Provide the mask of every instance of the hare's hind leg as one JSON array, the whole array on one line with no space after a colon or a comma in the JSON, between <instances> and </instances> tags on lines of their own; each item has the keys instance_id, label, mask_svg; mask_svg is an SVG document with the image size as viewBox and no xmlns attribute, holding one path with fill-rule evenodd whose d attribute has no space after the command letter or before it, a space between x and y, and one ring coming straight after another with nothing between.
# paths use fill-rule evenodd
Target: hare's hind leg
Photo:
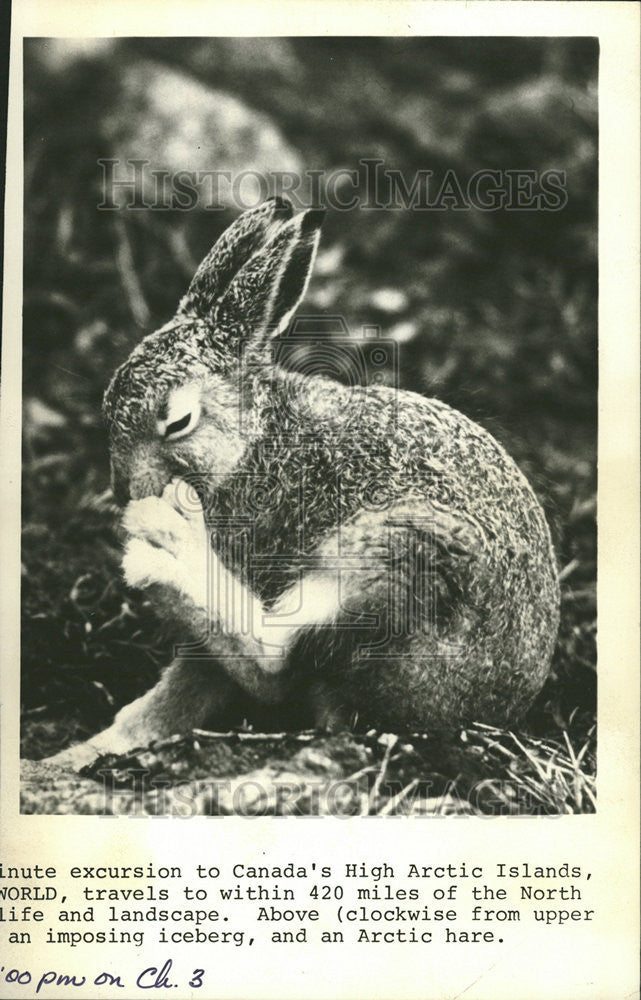
<instances>
[{"instance_id":1,"label":"hare's hind leg","mask_svg":"<svg viewBox=\"0 0 641 1000\"><path fill-rule=\"evenodd\" d=\"M100 756L106 754L121 754L180 733L186 733L215 719L224 724L239 693L238 688L216 663L210 660L177 658L167 667L154 687L118 712L112 725L84 743L67 748L44 762L76 770L91 764Z\"/></svg>"},{"instance_id":2,"label":"hare's hind leg","mask_svg":"<svg viewBox=\"0 0 641 1000\"><path fill-rule=\"evenodd\" d=\"M288 656L294 676L307 677L318 726L337 728L358 717L359 725L389 726L395 728L448 727L471 712L477 700L476 686L488 655L479 640L478 620L482 610L467 599L469 580L481 564L472 527L451 515L431 509L426 503L396 503L381 512L363 511L343 524L335 534L324 540L315 554L316 569L307 575L275 604L273 618L266 620L265 635L270 632L288 645Z\"/></svg>"}]
</instances>

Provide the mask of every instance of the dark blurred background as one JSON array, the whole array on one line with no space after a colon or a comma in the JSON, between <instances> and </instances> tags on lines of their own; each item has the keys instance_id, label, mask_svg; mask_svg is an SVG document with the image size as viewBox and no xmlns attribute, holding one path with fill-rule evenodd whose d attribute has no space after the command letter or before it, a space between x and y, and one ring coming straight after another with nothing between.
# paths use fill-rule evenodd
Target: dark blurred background
<instances>
[{"instance_id":1,"label":"dark blurred background","mask_svg":"<svg viewBox=\"0 0 641 1000\"><path fill-rule=\"evenodd\" d=\"M108 483L107 443L100 419L101 395L112 371L142 335L170 317L200 258L239 211L227 189L221 210L211 210L204 195L190 211L141 209L99 210L103 198L101 159L148 159L151 169L274 173L355 169L362 158L376 158L411 182L418 170L453 171L463 187L477 170L565 171L567 202L559 211L378 210L362 207L327 213L318 265L304 307L305 315L342 315L353 332L374 324L399 345L401 386L443 398L488 427L514 454L544 502L555 536L563 583L563 623L553 676L527 722L534 733L592 725L595 688L595 502L597 351L597 41L589 38L379 38L163 39L76 40L32 39L25 44L24 406L23 549L23 750L33 757L104 726L116 708L147 688L169 654L149 606L120 582L114 513L105 494Z\"/></svg>"}]
</instances>

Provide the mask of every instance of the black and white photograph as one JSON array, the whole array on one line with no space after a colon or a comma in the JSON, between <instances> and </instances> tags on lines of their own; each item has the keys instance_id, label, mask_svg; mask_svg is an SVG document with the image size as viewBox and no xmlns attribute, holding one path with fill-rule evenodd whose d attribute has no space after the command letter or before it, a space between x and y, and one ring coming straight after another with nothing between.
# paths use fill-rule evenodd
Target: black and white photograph
<instances>
[{"instance_id":1,"label":"black and white photograph","mask_svg":"<svg viewBox=\"0 0 641 1000\"><path fill-rule=\"evenodd\" d=\"M639 5L496 0L183 0L15 0L10 9L0 425L0 740L0 996L18 1000L127 1000L168 994L178 1000L617 1000L638 989L639 877Z\"/></svg>"},{"instance_id":2,"label":"black and white photograph","mask_svg":"<svg viewBox=\"0 0 641 1000\"><path fill-rule=\"evenodd\" d=\"M41 764L27 771L22 804L26 812L149 811L307 815L336 810L358 815L569 814L595 810L596 684L597 150L598 40L591 38L278 38L26 39L24 53L24 412L21 742L23 757Z\"/></svg>"}]
</instances>

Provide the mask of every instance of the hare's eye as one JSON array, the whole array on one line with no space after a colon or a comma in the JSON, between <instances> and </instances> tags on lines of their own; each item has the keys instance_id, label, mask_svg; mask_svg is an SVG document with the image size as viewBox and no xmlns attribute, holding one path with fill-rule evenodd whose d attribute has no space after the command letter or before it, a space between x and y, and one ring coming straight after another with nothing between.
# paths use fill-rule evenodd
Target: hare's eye
<instances>
[{"instance_id":1,"label":"hare's eye","mask_svg":"<svg viewBox=\"0 0 641 1000\"><path fill-rule=\"evenodd\" d=\"M167 437L174 436L189 427L193 414L189 413L181 418L167 425L164 436Z\"/></svg>"},{"instance_id":2,"label":"hare's eye","mask_svg":"<svg viewBox=\"0 0 641 1000\"><path fill-rule=\"evenodd\" d=\"M197 423L199 414L197 410L185 414L177 419L169 421L158 421L157 426L158 432L165 440L172 439L172 440L186 436L193 430Z\"/></svg>"},{"instance_id":3,"label":"hare's eye","mask_svg":"<svg viewBox=\"0 0 641 1000\"><path fill-rule=\"evenodd\" d=\"M172 392L167 400L165 405L158 414L157 429L159 436L166 440L174 440L185 436L191 433L198 423L201 411L200 401L195 391L190 391L191 387L183 387Z\"/></svg>"}]
</instances>

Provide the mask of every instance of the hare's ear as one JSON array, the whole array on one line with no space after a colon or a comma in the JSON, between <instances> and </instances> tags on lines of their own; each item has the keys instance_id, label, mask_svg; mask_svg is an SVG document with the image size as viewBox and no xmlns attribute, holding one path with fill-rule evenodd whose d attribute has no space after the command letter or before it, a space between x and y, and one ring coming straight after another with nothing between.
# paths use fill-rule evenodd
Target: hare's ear
<instances>
[{"instance_id":1,"label":"hare's ear","mask_svg":"<svg viewBox=\"0 0 641 1000\"><path fill-rule=\"evenodd\" d=\"M271 239L292 216L292 206L288 200L278 197L269 199L259 206L243 213L223 233L199 266L189 287L178 308L178 315L194 314L205 318L211 313L234 277L250 257Z\"/></svg>"},{"instance_id":2,"label":"hare's ear","mask_svg":"<svg viewBox=\"0 0 641 1000\"><path fill-rule=\"evenodd\" d=\"M242 323L250 327L253 339L263 341L285 329L294 311L303 297L309 281L320 236L320 228L325 214L323 210L312 209L301 214L281 227L269 243L251 257L234 278L220 302L217 317L220 322Z\"/></svg>"}]
</instances>

